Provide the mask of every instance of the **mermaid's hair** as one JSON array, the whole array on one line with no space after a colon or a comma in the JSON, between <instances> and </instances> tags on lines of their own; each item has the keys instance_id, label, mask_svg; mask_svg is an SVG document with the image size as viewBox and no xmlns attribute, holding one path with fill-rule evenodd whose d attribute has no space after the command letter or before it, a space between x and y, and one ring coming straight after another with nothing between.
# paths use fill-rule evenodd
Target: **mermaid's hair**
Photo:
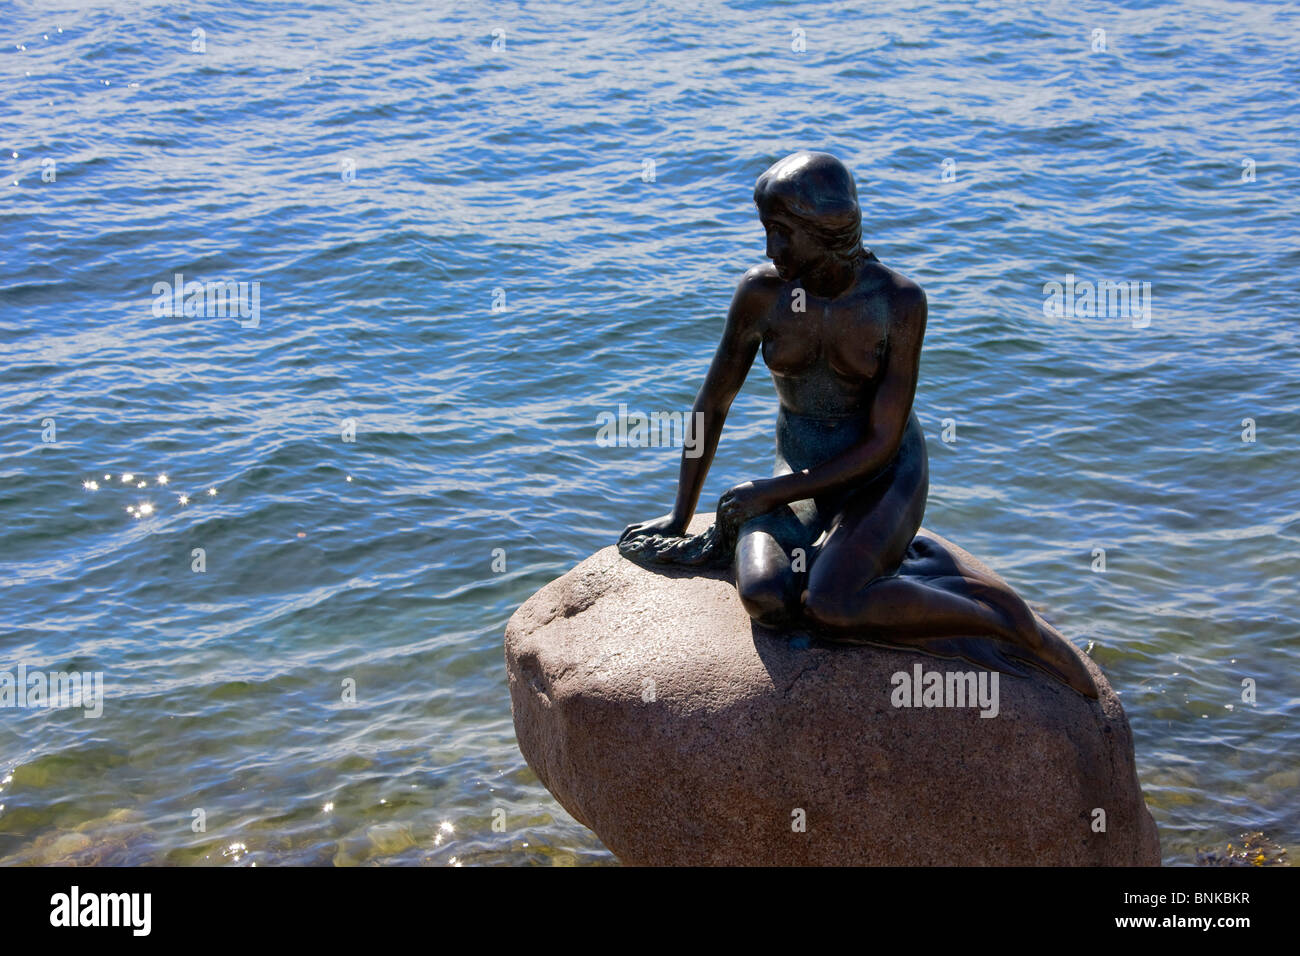
<instances>
[{"instance_id":1,"label":"mermaid's hair","mask_svg":"<svg viewBox=\"0 0 1300 956\"><path fill-rule=\"evenodd\" d=\"M842 259L851 259L870 253L862 247L861 215L853 176L841 162L827 153L800 151L787 156L771 166L759 177L754 190L754 201L761 212L778 211L795 220L818 239L831 254Z\"/></svg>"}]
</instances>

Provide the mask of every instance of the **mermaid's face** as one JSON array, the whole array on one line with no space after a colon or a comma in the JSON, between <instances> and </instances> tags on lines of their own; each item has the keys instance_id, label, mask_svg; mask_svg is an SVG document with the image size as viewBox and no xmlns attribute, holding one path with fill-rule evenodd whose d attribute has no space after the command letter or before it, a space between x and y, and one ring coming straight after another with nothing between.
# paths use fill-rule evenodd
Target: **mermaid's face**
<instances>
[{"instance_id":1,"label":"mermaid's face","mask_svg":"<svg viewBox=\"0 0 1300 956\"><path fill-rule=\"evenodd\" d=\"M766 231L766 254L772 261L780 277L787 281L805 276L826 259L827 252L819 241L798 222L774 210L761 211L760 218Z\"/></svg>"}]
</instances>

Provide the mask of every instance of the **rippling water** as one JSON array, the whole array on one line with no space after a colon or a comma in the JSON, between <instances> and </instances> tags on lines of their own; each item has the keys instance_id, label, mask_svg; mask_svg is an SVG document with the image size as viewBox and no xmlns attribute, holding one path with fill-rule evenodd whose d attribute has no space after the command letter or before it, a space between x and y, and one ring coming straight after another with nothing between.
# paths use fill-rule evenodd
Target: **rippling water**
<instances>
[{"instance_id":1,"label":"rippling water","mask_svg":"<svg viewBox=\"0 0 1300 956\"><path fill-rule=\"evenodd\" d=\"M931 444L929 526L986 559L1105 668L1135 727L1138 769L1170 864L1256 829L1294 852L1300 842L1296 574L1300 557L1297 116L1300 16L1285 3L1052 3L508 3L10 4L4 19L0 292L0 669L103 671L104 715L35 708L0 710L0 862L205 863L605 863L613 860L539 785L515 747L500 643L505 620L528 595L639 520L666 512L675 493L676 451L598 445L601 412L686 410L711 357L735 281L764 251L749 193L759 172L795 147L834 151L858 175L867 244L928 291L931 315L916 407ZM703 501L768 470L776 397L760 361L733 410ZM258 319L155 314L154 286L174 277L260 283ZM1151 319L1044 315L1046 282L1149 281Z\"/></svg>"}]
</instances>

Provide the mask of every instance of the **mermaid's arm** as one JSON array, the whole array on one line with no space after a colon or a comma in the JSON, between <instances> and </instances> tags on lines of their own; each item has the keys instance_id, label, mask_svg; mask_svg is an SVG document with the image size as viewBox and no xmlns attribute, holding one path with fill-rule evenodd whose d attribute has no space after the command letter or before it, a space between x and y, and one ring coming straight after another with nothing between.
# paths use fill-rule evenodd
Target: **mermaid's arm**
<instances>
[{"instance_id":1,"label":"mermaid's arm","mask_svg":"<svg viewBox=\"0 0 1300 956\"><path fill-rule=\"evenodd\" d=\"M731 404L742 387L760 346L763 318L770 307L775 278L770 268L760 266L748 271L739 284L729 309L722 338L693 407L689 426L690 434L682 455L677 496L672 515L683 530L693 516Z\"/></svg>"},{"instance_id":2,"label":"mermaid's arm","mask_svg":"<svg viewBox=\"0 0 1300 956\"><path fill-rule=\"evenodd\" d=\"M910 283L898 293L905 297L902 305L903 317L891 329L883 373L872 403L869 428L862 442L818 466L756 483L764 500L781 504L812 498L869 479L888 465L897 452L910 417L918 378L920 357L927 316L926 296L919 287Z\"/></svg>"}]
</instances>

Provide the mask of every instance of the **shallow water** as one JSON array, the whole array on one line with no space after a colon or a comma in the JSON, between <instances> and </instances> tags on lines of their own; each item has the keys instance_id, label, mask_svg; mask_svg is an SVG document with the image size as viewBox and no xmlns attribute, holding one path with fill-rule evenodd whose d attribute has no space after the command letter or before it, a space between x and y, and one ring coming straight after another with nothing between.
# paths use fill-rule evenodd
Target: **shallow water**
<instances>
[{"instance_id":1,"label":"shallow water","mask_svg":"<svg viewBox=\"0 0 1300 956\"><path fill-rule=\"evenodd\" d=\"M1139 773L1171 865L1257 829L1295 853L1300 837L1296 567L1299 561L1296 128L1300 16L1284 3L1052 3L751 3L339 4L13 4L4 24L0 290L0 669L103 671L104 714L32 708L0 711L0 863L610 863L610 854L551 800L515 746L500 643L505 621L528 595L639 520L666 512L674 494L676 451L599 445L598 414L687 410L710 359L736 279L764 253L749 194L759 172L795 147L828 148L858 174L867 244L928 291L930 320L916 409L930 441L931 491L926 524L989 562L1105 668L1134 725ZM770 467L775 394L760 361L734 408L702 503ZM260 283L259 319L154 315L154 285L174 276ZM1047 318L1043 284L1078 280L1150 282L1150 324L1130 316Z\"/></svg>"}]
</instances>

